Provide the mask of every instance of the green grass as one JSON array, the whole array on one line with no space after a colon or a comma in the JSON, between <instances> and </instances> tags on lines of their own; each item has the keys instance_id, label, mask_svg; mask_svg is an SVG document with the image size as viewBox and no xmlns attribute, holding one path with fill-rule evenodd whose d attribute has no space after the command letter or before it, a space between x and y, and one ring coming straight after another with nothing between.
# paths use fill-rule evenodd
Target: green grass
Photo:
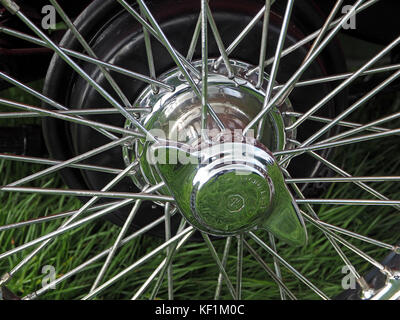
<instances>
[{"instance_id":1,"label":"green grass","mask_svg":"<svg viewBox=\"0 0 400 320\"><path fill-rule=\"evenodd\" d=\"M53 265L60 276L110 246L114 241L119 228L102 220L74 230L52 242L41 254L37 256L9 282L8 287L17 294L22 296L41 287L43 265ZM309 243L305 248L290 247L278 241L278 250L291 264L321 288L327 295L334 296L342 291L341 284L343 263L329 243L318 230L308 225ZM320 206L315 209L322 220L376 239L393 244L397 242L400 229L400 215L391 207ZM178 254L174 260L175 295L177 299L208 299L213 297L218 271L205 245L201 243L188 243ZM339 148L335 156L334 162L354 175L398 175L400 170L398 138L390 138L368 143ZM71 197L61 197L41 196L2 192L0 196L0 225L12 223L50 214L79 208L81 202ZM267 276L254 259L245 250L243 276L243 299L279 299L277 287L273 280ZM42 299L65 299L80 298L88 292L100 268L103 261L99 261L44 295ZM130 273L118 282L103 292L98 299L129 299L164 257L159 256ZM161 239L156 239L149 236L143 236L122 247L114 258L106 278L113 276L161 243ZM56 229L62 221L54 221L47 223L7 231L0 233L0 252L3 252ZM354 119L364 123L382 114L398 109L398 98L390 96L383 96L364 107L363 112L353 115ZM0 165L0 185L4 185L43 168L42 166L2 161ZM332 184L324 194L325 198L371 198L364 191L352 184ZM289 288L301 299L313 299L318 298L291 274L282 267L283 278ZM357 240L348 240L379 261L389 252ZM58 175L50 175L34 181L31 186L58 188L65 187ZM2 274L14 266L33 249L29 249L4 260L0 261L0 273ZM400 199L400 191L397 184L370 183L371 185L394 199ZM372 266L345 248L342 248L361 274L365 274ZM38 105L38 102L27 97L14 88L0 94L0 96ZM236 263L236 250L234 244L231 249L227 265L227 271L234 283ZM157 298L164 300L167 296L167 288L165 280ZM213 241L217 250L222 256L224 241ZM259 252L273 269L271 257L258 248ZM230 299L229 293L224 285L222 295L222 299ZM390 110L376 107L389 105ZM142 297L148 298L152 288ZM266 235L259 233L267 242ZM42 82L34 84L39 88ZM15 125L14 121L7 124Z\"/></svg>"}]
</instances>

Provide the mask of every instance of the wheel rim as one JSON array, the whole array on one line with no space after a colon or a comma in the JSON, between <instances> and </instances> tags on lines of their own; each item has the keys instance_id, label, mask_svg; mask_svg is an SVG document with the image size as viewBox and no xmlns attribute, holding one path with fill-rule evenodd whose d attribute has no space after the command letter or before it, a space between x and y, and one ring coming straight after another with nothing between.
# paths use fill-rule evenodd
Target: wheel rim
<instances>
[{"instance_id":1,"label":"wheel rim","mask_svg":"<svg viewBox=\"0 0 400 320\"><path fill-rule=\"evenodd\" d=\"M98 60L84 39L80 39L89 55L71 53L57 46L18 9L5 2L5 6L15 14L82 77L115 109L107 112L120 112L126 119L127 125L119 127L86 119L83 111L72 113L60 104L25 87L24 89L60 111L51 111L0 98L0 104L20 109L35 115L47 116L88 126L112 140L103 145L79 154L68 160L56 162L2 155L3 159L46 163L52 166L1 187L3 192L24 192L40 194L85 196L90 197L78 210L57 217L70 216L58 229L0 254L0 260L39 244L37 248L27 253L18 264L3 276L0 284L5 285L45 247L56 237L126 206L130 206L129 214L111 247L57 279L57 284L77 273L95 261L105 259L89 292L83 299L95 298L117 281L155 256L166 253L165 258L133 295L135 299L141 297L154 279L158 278L150 297L155 298L166 275L168 280L167 297L173 298L172 264L174 255L193 235L198 228L220 272L217 282L215 297L219 298L223 281L233 299L242 298L243 248L247 250L278 285L277 293L283 298L296 299L295 295L283 281L280 264L289 270L300 281L321 298L328 299L326 294L278 253L275 237L286 232L268 226L270 246L253 227L260 229L261 224L248 224L243 228L229 229L222 260L217 253L213 241L202 227L189 218L190 214L200 214L202 221L204 204L198 203L196 209L185 210L191 201L178 199L176 187L163 170L157 167L162 179L150 181L141 169L142 176L138 175L138 166L143 165L144 159L134 152L134 156L128 152L132 142L146 139L153 146L160 142L143 119L153 116L137 117L138 112L145 114L145 99L132 106L107 69L125 73L148 84L147 92L158 94L159 90L177 90L155 72L151 41L159 40L176 63L177 72L189 86L200 105L200 129L208 129L212 119L221 130L225 126L210 104L210 82L212 70L209 63L207 34L215 37L221 57L211 63L223 66L227 79L234 79L239 87L245 87L233 66L236 62L227 58L231 50L224 47L207 0L200 1L201 8L193 44L200 38L202 59L198 62L191 62L194 49L190 48L187 60L173 48L158 22L144 2L139 0L140 13L124 1L119 2L129 14L135 17L142 26L150 76L130 72ZM278 207L294 196L292 212L301 227L303 220L319 230L343 261L360 287L363 298L390 299L398 298L399 274L395 269L385 266L339 235L345 235L398 254L400 249L395 243L389 244L321 221L312 205L318 204L380 206L400 208L400 201L387 197L365 183L400 181L399 176L371 177L354 177L316 152L381 138L397 136L400 129L381 128L381 124L399 118L396 113L363 125L345 122L345 118L399 77L400 71L395 73L331 120L314 114L361 75L398 69L393 66L370 70L373 65L400 42L397 38L354 73L334 76L334 80L345 80L302 115L285 106L282 111L282 119L295 119L285 122L286 147L281 146L271 150L287 193L279 196ZM289 99L292 89L311 84L299 79L323 49L341 29L340 23L350 17L351 12L338 19L333 20L343 1L337 1L324 26L307 39L313 43L297 71L283 85L276 84L281 59L299 46L302 41L284 50L284 45L295 0L288 0L276 49L273 59L266 59L267 41L262 41L258 66L247 67L247 77L257 77L254 86L264 92L263 108L244 127L243 138L255 127L257 140L262 139L265 126L263 118ZM100 191L56 190L21 186L67 167L111 173L115 176ZM165 222L165 242L109 279L105 278L118 248L161 222ZM307 199L298 185L308 183L343 182L352 183L374 197L354 199ZM329 178L292 178L287 164L305 152L340 176ZM377 268L387 278L387 284L378 290L370 287L341 248L346 248ZM157 204L166 203L163 207L165 214L131 235L126 233L144 200ZM115 169L81 162L115 148L124 149L127 161L125 169ZM101 65L100 71L121 99L122 105L68 56L74 55ZM226 266L233 235L238 238L236 288L227 272ZM309 120L328 123L299 143L296 139L295 130ZM131 176L142 190L136 193L111 191L123 179ZM250 239L271 255L275 270L271 270L259 253L253 249ZM268 30L271 1L267 1L258 18L264 17L263 26L264 40ZM34 221L0 227L3 231L50 220L44 217ZM180 211L188 221L182 219L176 231L171 229L171 215L179 216ZM355 10L361 11L378 2L358 0L354 6ZM26 296L26 300L36 298L49 290L52 285L48 285ZM337 125L353 128L336 135L325 136ZM20 87L23 85L1 72L0 77ZM243 205L236 205L239 197L235 197L231 213L241 211ZM51 1L68 24L69 20L55 0ZM330 82L333 78L322 78L310 82L321 83ZM265 77L264 64L272 64L270 72ZM124 199L110 203L102 202L108 198ZM3 32L22 37L9 29L3 28ZM79 36L79 32L70 25L71 32ZM206 203L213 190L208 187ZM21 112L7 117L22 117ZM265 177L271 181L277 183L272 177ZM208 137L198 136L208 141ZM175 209L175 201L180 210ZM89 216L83 214L93 211Z\"/></svg>"}]
</instances>

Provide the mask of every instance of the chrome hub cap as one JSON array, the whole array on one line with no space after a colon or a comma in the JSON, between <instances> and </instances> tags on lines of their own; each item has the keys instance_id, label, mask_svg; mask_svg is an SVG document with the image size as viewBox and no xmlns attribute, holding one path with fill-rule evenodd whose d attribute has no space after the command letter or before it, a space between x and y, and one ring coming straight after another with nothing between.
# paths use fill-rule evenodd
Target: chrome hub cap
<instances>
[{"instance_id":1,"label":"chrome hub cap","mask_svg":"<svg viewBox=\"0 0 400 320\"><path fill-rule=\"evenodd\" d=\"M135 103L140 108L152 107L152 112L140 119L143 126L160 141L156 142L137 139L134 145L124 147L124 155L127 165L136 160L140 163L137 174L132 177L134 182L139 188L164 181L167 185L160 193L174 196L178 209L188 221L199 230L215 235L226 236L257 228L265 228L278 237L294 244L304 244L306 240L306 233L296 205L284 182L282 174L271 151L277 151L292 147L286 140L295 138L295 130L287 136L284 127L290 125L291 119L283 116L282 112L292 110L290 102L286 101L279 109L275 108L266 119L261 141L255 140L252 130L243 135L243 130L251 120L262 108L268 75L265 74L264 86L259 89L255 86L259 75L245 76L253 66L237 61L231 62L235 69L235 77L230 80L228 71L223 64L215 68L215 61L209 60L208 102L225 127L222 131L210 115L207 119L207 130L201 130L201 102L190 87L182 77L178 69L172 70L161 77L164 82L174 87L174 91L162 90L156 91L149 85ZM126 128L133 129L131 122L127 121ZM200 61L193 65L199 67Z\"/></svg>"}]
</instances>

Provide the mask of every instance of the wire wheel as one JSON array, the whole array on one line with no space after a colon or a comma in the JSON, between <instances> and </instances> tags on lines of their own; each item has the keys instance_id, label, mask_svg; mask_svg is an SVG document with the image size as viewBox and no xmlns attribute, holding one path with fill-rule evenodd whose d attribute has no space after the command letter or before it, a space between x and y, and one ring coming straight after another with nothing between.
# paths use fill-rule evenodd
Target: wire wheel
<instances>
[{"instance_id":1,"label":"wire wheel","mask_svg":"<svg viewBox=\"0 0 400 320\"><path fill-rule=\"evenodd\" d=\"M334 1L317 29L305 35L312 24L299 13L294 0L239 1L205 0L177 1L93 1L74 22L56 0L49 0L68 30L60 42L56 42L12 1L1 0L2 5L30 29L30 35L1 25L1 33L50 49L54 52L42 93L21 82L8 72L0 71L0 78L41 101L40 107L2 97L0 119L14 124L27 119L40 119L50 158L42 158L7 153L1 154L1 207L0 244L1 297L10 299L65 298L182 299L193 298L238 299L308 299L313 298L400 299L400 283L398 234L400 201L398 189L398 98L383 100L388 104L376 111L377 98L394 86L400 74L398 63L384 63L400 42L400 36L394 37L353 71L347 73L337 38L350 18L374 9L380 0L357 0L345 14L341 12L343 0ZM375 75L387 75L385 79L357 95L348 95L348 89ZM42 209L34 218L27 213L32 205ZM51 281L43 282L43 272L52 276ZM19 162L40 166L20 167ZM53 256L58 250L66 254Z\"/></svg>"}]
</instances>

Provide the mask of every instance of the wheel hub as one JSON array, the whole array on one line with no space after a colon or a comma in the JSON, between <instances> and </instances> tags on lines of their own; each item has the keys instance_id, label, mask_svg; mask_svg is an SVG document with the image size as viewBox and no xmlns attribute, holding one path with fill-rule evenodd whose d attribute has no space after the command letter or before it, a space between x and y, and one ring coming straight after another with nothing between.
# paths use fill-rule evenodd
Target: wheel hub
<instances>
[{"instance_id":1,"label":"wheel hub","mask_svg":"<svg viewBox=\"0 0 400 320\"><path fill-rule=\"evenodd\" d=\"M287 134L284 129L292 120L283 116L281 112L293 110L288 100L280 108L276 108L266 117L263 138L258 142L253 136L253 132L244 136L242 131L254 116L262 109L266 84L268 83L268 74L264 75L264 87L256 89L257 74L246 78L246 74L253 66L237 61L232 61L236 75L234 79L229 79L227 69L222 65L216 69L213 60L209 60L208 102L226 128L222 132L209 114L207 121L207 142L201 129L201 102L181 75L177 68L163 75L160 79L176 88L173 92L165 90L156 91L150 86L145 89L136 101L135 106L143 108L150 107L152 111L139 120L158 139L159 143L138 139L133 145L124 147L124 159L127 164L138 159L139 167L132 180L139 188L164 181L167 186L159 192L175 196L177 206L184 217L199 230L215 235L224 236L232 235L255 228L265 228L291 243L298 244L306 242L306 233L296 205L284 182L283 176L271 151L281 150L292 146L287 141L295 138L295 132ZM133 125L128 121L125 128L135 130ZM194 66L199 67L199 62L195 62Z\"/></svg>"}]
</instances>

